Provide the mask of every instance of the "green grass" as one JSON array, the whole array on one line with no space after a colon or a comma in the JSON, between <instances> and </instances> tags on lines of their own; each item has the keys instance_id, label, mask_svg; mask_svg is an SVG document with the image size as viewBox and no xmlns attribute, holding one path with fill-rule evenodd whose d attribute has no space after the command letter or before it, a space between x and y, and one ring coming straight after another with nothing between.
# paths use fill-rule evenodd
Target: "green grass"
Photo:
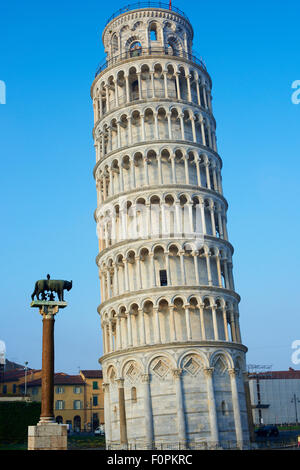
<instances>
[{"instance_id":1,"label":"green grass","mask_svg":"<svg viewBox=\"0 0 300 470\"><path fill-rule=\"evenodd\" d=\"M280 432L281 431L299 431L300 434L300 425L290 425L292 426L287 425L283 426L285 425L279 425L277 426Z\"/></svg>"},{"instance_id":2,"label":"green grass","mask_svg":"<svg viewBox=\"0 0 300 470\"><path fill-rule=\"evenodd\" d=\"M27 440L22 442L17 441L7 442L0 442L0 451L5 450L27 450Z\"/></svg>"},{"instance_id":3,"label":"green grass","mask_svg":"<svg viewBox=\"0 0 300 470\"><path fill-rule=\"evenodd\" d=\"M105 449L105 438L102 436L93 436L95 435L88 436L74 435L70 435L72 436L68 436L68 449L75 449L92 448L96 449L97 448Z\"/></svg>"},{"instance_id":4,"label":"green grass","mask_svg":"<svg viewBox=\"0 0 300 470\"><path fill-rule=\"evenodd\" d=\"M72 450L81 449L105 449L105 440L104 436L96 436L92 435L88 436L82 436L79 434L74 434L68 437L68 449ZM27 450L27 438L25 441L17 440L12 441L8 442L0 442L0 451L5 450Z\"/></svg>"}]
</instances>

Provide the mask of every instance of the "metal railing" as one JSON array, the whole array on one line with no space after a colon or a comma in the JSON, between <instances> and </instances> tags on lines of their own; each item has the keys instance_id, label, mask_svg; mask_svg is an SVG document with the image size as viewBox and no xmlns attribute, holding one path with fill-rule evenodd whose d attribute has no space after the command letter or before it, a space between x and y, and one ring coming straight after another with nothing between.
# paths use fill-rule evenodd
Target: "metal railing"
<instances>
[{"instance_id":1,"label":"metal railing","mask_svg":"<svg viewBox=\"0 0 300 470\"><path fill-rule=\"evenodd\" d=\"M96 77L105 69L111 66L127 59L134 58L142 56L157 55L166 55L174 57L178 57L186 59L195 63L206 71L206 66L202 59L200 59L194 55L184 50L180 51L173 51L173 49L161 47L162 48L144 48L141 47L128 51L113 57L101 64L96 71L95 76Z\"/></svg>"},{"instance_id":2,"label":"metal railing","mask_svg":"<svg viewBox=\"0 0 300 470\"><path fill-rule=\"evenodd\" d=\"M122 14L133 10L147 8L158 8L163 9L170 10L179 14L184 17L189 22L188 18L184 12L178 8L174 6L170 8L168 3L159 2L151 1L146 1L144 2L138 2L131 4L129 4L123 7L117 11L107 20L106 25L115 18Z\"/></svg>"},{"instance_id":3,"label":"metal railing","mask_svg":"<svg viewBox=\"0 0 300 470\"><path fill-rule=\"evenodd\" d=\"M154 443L150 444L142 441L138 441L134 443L123 444L115 443L106 443L106 450L168 450L172 451L179 450L238 450L242 449L245 450L255 450L280 449L284 449L297 448L297 441L295 437L291 439L286 439L270 441L269 440L258 443L257 442L253 443L246 442L237 444L237 441L222 441L220 445L218 445L205 441L185 443L180 442L176 443L177 442L166 443L168 442Z\"/></svg>"}]
</instances>

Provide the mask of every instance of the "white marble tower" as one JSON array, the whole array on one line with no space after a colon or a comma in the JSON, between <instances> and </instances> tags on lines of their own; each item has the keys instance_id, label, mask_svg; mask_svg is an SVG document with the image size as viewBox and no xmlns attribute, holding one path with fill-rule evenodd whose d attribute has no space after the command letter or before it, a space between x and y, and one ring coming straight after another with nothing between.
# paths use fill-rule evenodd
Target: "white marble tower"
<instances>
[{"instance_id":1,"label":"white marble tower","mask_svg":"<svg viewBox=\"0 0 300 470\"><path fill-rule=\"evenodd\" d=\"M226 220L227 202L223 195L221 173L222 161L216 149L216 123L212 112L211 79L203 62L192 54L193 28L184 13L175 8L163 9L150 2L147 8L126 7L108 21L102 37L107 57L104 65L98 69L91 90L94 108L94 136L96 155L94 174L97 188L97 208L95 212L99 242L98 264L101 287L101 303L98 309L103 333L103 355L100 360L104 373L106 439L108 448L130 447L149 448L153 446L183 448L246 446L249 440L244 378L246 347L242 344L239 323L238 303L240 299L234 288L232 269L233 248L228 239Z\"/></svg>"}]
</instances>

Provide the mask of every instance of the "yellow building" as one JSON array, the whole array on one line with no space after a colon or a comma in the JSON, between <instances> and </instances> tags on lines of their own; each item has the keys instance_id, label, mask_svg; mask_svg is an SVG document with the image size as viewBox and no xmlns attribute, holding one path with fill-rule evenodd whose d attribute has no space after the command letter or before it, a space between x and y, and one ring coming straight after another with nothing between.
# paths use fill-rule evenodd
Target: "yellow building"
<instances>
[{"instance_id":1,"label":"yellow building","mask_svg":"<svg viewBox=\"0 0 300 470\"><path fill-rule=\"evenodd\" d=\"M103 379L101 370L81 370L80 374L85 383L85 392L86 414L87 429L89 430L92 428L93 430L99 426L99 424L104 424L104 394L102 388Z\"/></svg>"},{"instance_id":2,"label":"yellow building","mask_svg":"<svg viewBox=\"0 0 300 470\"><path fill-rule=\"evenodd\" d=\"M80 371L80 375L69 375L62 373L56 373L54 376L54 412L57 423L69 424L70 429L78 432L83 431L92 431L100 424L104 424L104 412L102 382L102 371L96 370ZM41 401L41 378L30 382L27 387L28 393L33 401Z\"/></svg>"},{"instance_id":3,"label":"yellow building","mask_svg":"<svg viewBox=\"0 0 300 470\"><path fill-rule=\"evenodd\" d=\"M27 386L31 381L41 378L42 370L26 369L25 368L19 369L13 369L5 371L2 371L0 379L0 395L3 397L18 397L27 393Z\"/></svg>"}]
</instances>

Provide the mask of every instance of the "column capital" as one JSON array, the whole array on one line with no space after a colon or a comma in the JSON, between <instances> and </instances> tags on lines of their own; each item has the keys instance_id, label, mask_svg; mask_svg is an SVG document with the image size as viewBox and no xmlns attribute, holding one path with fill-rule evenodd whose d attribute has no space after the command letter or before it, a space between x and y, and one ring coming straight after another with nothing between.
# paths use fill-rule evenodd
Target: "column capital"
<instances>
[{"instance_id":1,"label":"column capital","mask_svg":"<svg viewBox=\"0 0 300 470\"><path fill-rule=\"evenodd\" d=\"M228 372L230 376L231 377L236 377L237 373L236 369L234 368L230 368L229 367Z\"/></svg>"},{"instance_id":2,"label":"column capital","mask_svg":"<svg viewBox=\"0 0 300 470\"><path fill-rule=\"evenodd\" d=\"M150 383L151 378L150 374L143 374L142 373L141 378L142 383Z\"/></svg>"},{"instance_id":3,"label":"column capital","mask_svg":"<svg viewBox=\"0 0 300 470\"><path fill-rule=\"evenodd\" d=\"M214 369L213 367L210 367L202 369L204 370L204 375L205 373L206 377L212 377Z\"/></svg>"},{"instance_id":4,"label":"column capital","mask_svg":"<svg viewBox=\"0 0 300 470\"><path fill-rule=\"evenodd\" d=\"M172 372L173 376L175 379L179 379L182 374L183 370L180 368L176 368L178 369L172 369Z\"/></svg>"},{"instance_id":5,"label":"column capital","mask_svg":"<svg viewBox=\"0 0 300 470\"><path fill-rule=\"evenodd\" d=\"M55 315L57 314L59 310L59 306L57 305L50 306L46 305L44 306L39 306L39 313L44 317L42 318L50 319L54 319Z\"/></svg>"},{"instance_id":6,"label":"column capital","mask_svg":"<svg viewBox=\"0 0 300 470\"><path fill-rule=\"evenodd\" d=\"M102 387L104 394L105 392L109 392L109 388L110 384L108 383L104 383L103 382Z\"/></svg>"},{"instance_id":7,"label":"column capital","mask_svg":"<svg viewBox=\"0 0 300 470\"><path fill-rule=\"evenodd\" d=\"M119 390L120 388L124 388L124 378L117 378L116 381L118 385Z\"/></svg>"}]
</instances>

